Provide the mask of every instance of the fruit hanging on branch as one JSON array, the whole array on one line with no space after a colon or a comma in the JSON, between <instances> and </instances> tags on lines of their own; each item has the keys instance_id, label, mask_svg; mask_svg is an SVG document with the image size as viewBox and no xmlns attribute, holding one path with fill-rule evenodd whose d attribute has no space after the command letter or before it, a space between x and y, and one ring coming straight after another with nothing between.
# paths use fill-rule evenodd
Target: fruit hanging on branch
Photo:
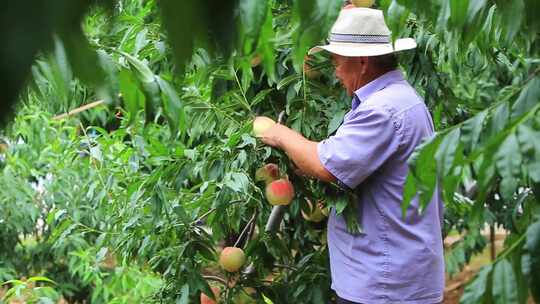
<instances>
[{"instance_id":1,"label":"fruit hanging on branch","mask_svg":"<svg viewBox=\"0 0 540 304\"><path fill-rule=\"evenodd\" d=\"M207 295L203 293L201 293L200 298L200 303L203 304L215 304L219 303L219 296L221 291L219 287L211 287L215 300L212 299Z\"/></svg>"},{"instance_id":2,"label":"fruit hanging on branch","mask_svg":"<svg viewBox=\"0 0 540 304\"><path fill-rule=\"evenodd\" d=\"M375 0L352 0L352 4L356 7L362 7L369 8L373 6L375 2Z\"/></svg>"},{"instance_id":3,"label":"fruit hanging on branch","mask_svg":"<svg viewBox=\"0 0 540 304\"><path fill-rule=\"evenodd\" d=\"M289 180L285 179L280 179L272 182L267 185L266 190L266 197L270 204L275 205L289 205L294 197L294 188L292 184Z\"/></svg>"},{"instance_id":4,"label":"fruit hanging on branch","mask_svg":"<svg viewBox=\"0 0 540 304\"><path fill-rule=\"evenodd\" d=\"M271 163L269 163L260 168L256 171L255 178L256 181L263 181L267 184L268 184L278 179L280 175L279 171L279 167L275 164Z\"/></svg>"},{"instance_id":5,"label":"fruit hanging on branch","mask_svg":"<svg viewBox=\"0 0 540 304\"><path fill-rule=\"evenodd\" d=\"M253 132L256 137L261 137L263 133L275 124L275 123L276 122L269 118L265 117L258 117L254 120L253 125Z\"/></svg>"},{"instance_id":6,"label":"fruit hanging on branch","mask_svg":"<svg viewBox=\"0 0 540 304\"><path fill-rule=\"evenodd\" d=\"M227 247L223 249L220 255L219 262L223 269L229 272L237 272L245 263L246 259L245 255L242 249L237 247Z\"/></svg>"},{"instance_id":7,"label":"fruit hanging on branch","mask_svg":"<svg viewBox=\"0 0 540 304\"><path fill-rule=\"evenodd\" d=\"M308 199L306 199L308 206L309 210L307 214L304 210L301 210L302 217L307 221L317 223L323 221L328 214L328 209L324 207L324 204L320 201L315 204L314 204Z\"/></svg>"}]
</instances>

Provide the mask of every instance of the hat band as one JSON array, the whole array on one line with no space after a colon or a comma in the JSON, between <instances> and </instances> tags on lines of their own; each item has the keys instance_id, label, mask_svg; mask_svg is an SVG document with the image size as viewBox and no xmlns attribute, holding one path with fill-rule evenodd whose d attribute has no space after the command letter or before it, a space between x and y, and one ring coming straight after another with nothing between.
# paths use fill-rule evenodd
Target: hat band
<instances>
[{"instance_id":1,"label":"hat band","mask_svg":"<svg viewBox=\"0 0 540 304\"><path fill-rule=\"evenodd\" d=\"M382 44L386 44L390 43L390 35L376 35L354 34L345 34L331 33L329 39L330 42L335 42L358 43L367 43Z\"/></svg>"}]
</instances>

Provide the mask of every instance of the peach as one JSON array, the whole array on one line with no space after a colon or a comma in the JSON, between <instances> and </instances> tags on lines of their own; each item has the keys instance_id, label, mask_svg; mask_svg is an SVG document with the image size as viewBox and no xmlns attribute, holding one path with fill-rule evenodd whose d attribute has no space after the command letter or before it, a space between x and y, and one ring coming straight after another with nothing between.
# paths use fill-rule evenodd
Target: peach
<instances>
[{"instance_id":1,"label":"peach","mask_svg":"<svg viewBox=\"0 0 540 304\"><path fill-rule=\"evenodd\" d=\"M256 117L253 123L253 132L256 137L261 137L264 132L265 132L275 124L275 123L276 122L269 118L265 117Z\"/></svg>"},{"instance_id":2,"label":"peach","mask_svg":"<svg viewBox=\"0 0 540 304\"><path fill-rule=\"evenodd\" d=\"M245 254L241 248L235 247L225 247L220 255L219 262L222 268L229 272L235 272L239 270L244 264L246 260Z\"/></svg>"},{"instance_id":3,"label":"peach","mask_svg":"<svg viewBox=\"0 0 540 304\"><path fill-rule=\"evenodd\" d=\"M285 179L279 179L268 184L266 188L266 197L270 204L275 205L287 205L291 202L294 197L294 188L292 184L289 180Z\"/></svg>"},{"instance_id":4,"label":"peach","mask_svg":"<svg viewBox=\"0 0 540 304\"><path fill-rule=\"evenodd\" d=\"M258 181L265 181L266 184L268 184L275 180L279 178L279 168L276 164L270 163L260 168L256 171L255 180Z\"/></svg>"},{"instance_id":5,"label":"peach","mask_svg":"<svg viewBox=\"0 0 540 304\"><path fill-rule=\"evenodd\" d=\"M219 300L220 288L216 287L211 287L212 291L214 295L215 300L211 299L210 297L203 293L201 293L200 299L200 303L203 304L215 304L219 303Z\"/></svg>"}]
</instances>

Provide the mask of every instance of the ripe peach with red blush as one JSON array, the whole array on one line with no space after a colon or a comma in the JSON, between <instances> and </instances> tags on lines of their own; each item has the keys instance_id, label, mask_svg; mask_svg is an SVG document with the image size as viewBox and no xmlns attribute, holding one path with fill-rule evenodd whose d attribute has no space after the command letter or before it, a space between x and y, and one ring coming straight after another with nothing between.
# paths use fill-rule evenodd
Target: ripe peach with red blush
<instances>
[{"instance_id":1,"label":"ripe peach with red blush","mask_svg":"<svg viewBox=\"0 0 540 304\"><path fill-rule=\"evenodd\" d=\"M270 204L275 205L287 205L291 202L294 197L294 188L292 184L289 180L285 179L281 179L274 181L267 185L266 190L266 197Z\"/></svg>"}]
</instances>

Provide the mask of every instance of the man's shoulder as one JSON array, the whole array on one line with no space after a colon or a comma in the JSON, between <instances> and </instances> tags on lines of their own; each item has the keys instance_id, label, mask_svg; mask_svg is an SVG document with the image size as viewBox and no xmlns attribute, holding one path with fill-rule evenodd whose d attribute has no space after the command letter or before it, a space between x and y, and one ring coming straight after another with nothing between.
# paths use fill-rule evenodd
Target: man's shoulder
<instances>
[{"instance_id":1,"label":"man's shoulder","mask_svg":"<svg viewBox=\"0 0 540 304\"><path fill-rule=\"evenodd\" d=\"M366 107L392 112L394 114L402 112L417 106L425 106L423 99L407 81L398 81L400 82L395 82L380 90L371 95L363 104Z\"/></svg>"}]
</instances>

